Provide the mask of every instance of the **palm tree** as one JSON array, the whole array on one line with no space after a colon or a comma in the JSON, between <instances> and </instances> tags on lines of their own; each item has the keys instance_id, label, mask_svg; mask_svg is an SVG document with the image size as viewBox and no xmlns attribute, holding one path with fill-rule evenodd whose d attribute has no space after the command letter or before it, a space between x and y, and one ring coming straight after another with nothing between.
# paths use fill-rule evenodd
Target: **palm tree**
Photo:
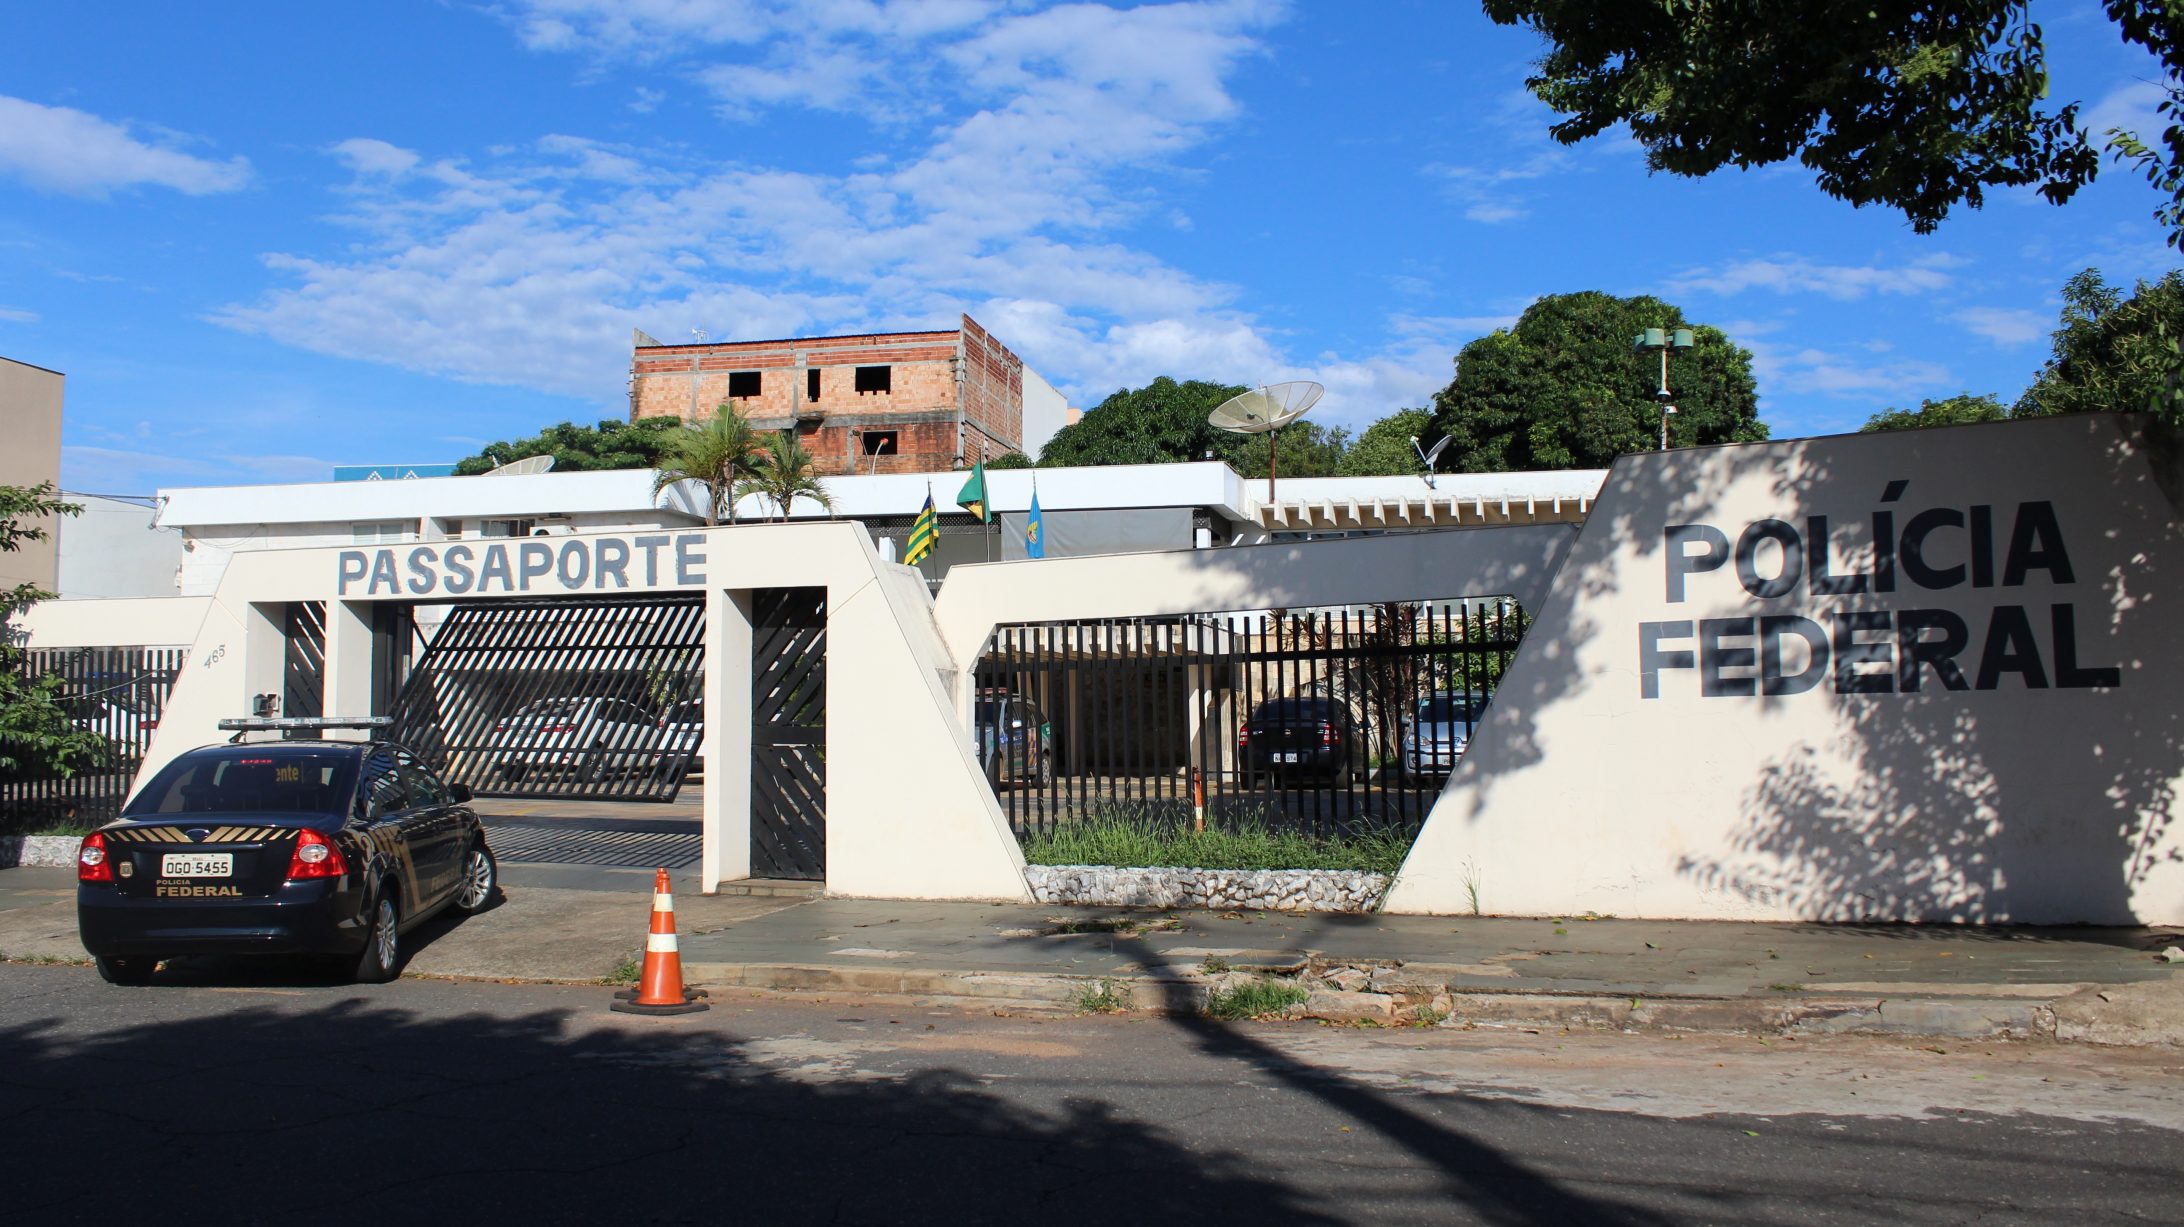
<instances>
[{"instance_id":1,"label":"palm tree","mask_svg":"<svg viewBox=\"0 0 2184 1227\"><path fill-rule=\"evenodd\" d=\"M662 451L652 493L656 494L679 481L694 480L703 484L708 492L707 525L719 525L723 508L731 525L735 522L735 502L741 484L758 476L759 440L748 419L730 403L724 402L709 421L685 426Z\"/></svg>"},{"instance_id":2,"label":"palm tree","mask_svg":"<svg viewBox=\"0 0 2184 1227\"><path fill-rule=\"evenodd\" d=\"M800 444L793 431L783 430L769 435L756 456L756 474L736 485L736 495L756 494L774 503L782 520L786 521L793 503L800 497L810 499L831 513L833 509L831 498L815 471L815 460Z\"/></svg>"}]
</instances>

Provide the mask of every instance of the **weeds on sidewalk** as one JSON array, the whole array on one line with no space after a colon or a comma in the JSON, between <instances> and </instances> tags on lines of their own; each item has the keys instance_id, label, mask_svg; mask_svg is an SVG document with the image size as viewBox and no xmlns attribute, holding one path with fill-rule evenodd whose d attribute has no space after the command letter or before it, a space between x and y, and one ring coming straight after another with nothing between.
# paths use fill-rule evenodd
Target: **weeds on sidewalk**
<instances>
[{"instance_id":1,"label":"weeds on sidewalk","mask_svg":"<svg viewBox=\"0 0 2184 1227\"><path fill-rule=\"evenodd\" d=\"M1207 1017L1227 1021L1252 1019L1281 1012L1308 999L1310 991L1296 983L1262 977L1211 993L1203 1010Z\"/></svg>"},{"instance_id":2,"label":"weeds on sidewalk","mask_svg":"<svg viewBox=\"0 0 2184 1227\"><path fill-rule=\"evenodd\" d=\"M1128 987L1110 979L1103 979L1095 984L1086 984L1079 990L1077 1005L1080 1012L1105 1014L1123 1012L1130 1008L1131 1001Z\"/></svg>"},{"instance_id":3,"label":"weeds on sidewalk","mask_svg":"<svg viewBox=\"0 0 2184 1227\"><path fill-rule=\"evenodd\" d=\"M638 982L641 970L641 963L634 957L625 957L608 976L604 977L602 982L611 985L633 985Z\"/></svg>"}]
</instances>

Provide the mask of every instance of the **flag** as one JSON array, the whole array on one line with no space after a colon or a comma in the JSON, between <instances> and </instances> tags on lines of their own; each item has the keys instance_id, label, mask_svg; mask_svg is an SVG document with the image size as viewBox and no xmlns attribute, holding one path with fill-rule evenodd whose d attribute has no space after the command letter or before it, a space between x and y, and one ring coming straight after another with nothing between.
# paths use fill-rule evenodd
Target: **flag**
<instances>
[{"instance_id":1,"label":"flag","mask_svg":"<svg viewBox=\"0 0 2184 1227\"><path fill-rule=\"evenodd\" d=\"M1036 490L1034 487L1026 524L1026 553L1029 558L1043 558L1045 554L1045 546L1043 538L1043 517Z\"/></svg>"},{"instance_id":2,"label":"flag","mask_svg":"<svg viewBox=\"0 0 2184 1227\"><path fill-rule=\"evenodd\" d=\"M927 498L914 521L907 541L904 562L911 565L915 565L933 552L937 541L937 519L930 489Z\"/></svg>"},{"instance_id":3,"label":"flag","mask_svg":"<svg viewBox=\"0 0 2184 1227\"><path fill-rule=\"evenodd\" d=\"M957 497L958 505L978 518L982 524L989 522L989 517L983 464L982 460L977 463L971 476Z\"/></svg>"}]
</instances>

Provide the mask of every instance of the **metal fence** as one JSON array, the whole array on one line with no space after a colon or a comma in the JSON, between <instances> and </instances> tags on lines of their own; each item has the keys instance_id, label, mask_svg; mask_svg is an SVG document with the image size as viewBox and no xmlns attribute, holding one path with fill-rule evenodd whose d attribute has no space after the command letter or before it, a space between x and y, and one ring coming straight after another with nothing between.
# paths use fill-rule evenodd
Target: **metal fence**
<instances>
[{"instance_id":1,"label":"metal fence","mask_svg":"<svg viewBox=\"0 0 2184 1227\"><path fill-rule=\"evenodd\" d=\"M617 599L591 598L456 604L432 635L391 708L391 737L412 749L449 780L464 783L480 796L672 801L698 750L701 728L695 704L702 688L705 610L701 595Z\"/></svg>"},{"instance_id":2,"label":"metal fence","mask_svg":"<svg viewBox=\"0 0 2184 1227\"><path fill-rule=\"evenodd\" d=\"M977 667L973 744L1012 826L1020 836L1095 816L1125 816L1232 827L1250 823L1324 836L1363 828L1416 830L1460 757L1521 636L1526 618L1511 599L1486 598L1313 610L1006 625L997 629Z\"/></svg>"},{"instance_id":3,"label":"metal fence","mask_svg":"<svg viewBox=\"0 0 2184 1227\"><path fill-rule=\"evenodd\" d=\"M19 668L31 678L52 674L62 680L58 701L75 727L98 734L106 743L106 753L92 766L70 775L19 772L0 776L0 827L18 830L31 825L62 822L97 823L116 817L158 726L166 701L187 654L181 648L116 647L36 650L26 652Z\"/></svg>"}]
</instances>

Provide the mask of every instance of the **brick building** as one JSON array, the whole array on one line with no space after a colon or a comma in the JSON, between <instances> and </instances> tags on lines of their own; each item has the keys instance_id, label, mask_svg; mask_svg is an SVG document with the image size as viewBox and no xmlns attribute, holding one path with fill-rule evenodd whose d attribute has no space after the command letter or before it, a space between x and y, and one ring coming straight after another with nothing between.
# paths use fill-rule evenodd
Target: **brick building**
<instances>
[{"instance_id":1,"label":"brick building","mask_svg":"<svg viewBox=\"0 0 2184 1227\"><path fill-rule=\"evenodd\" d=\"M1015 451L1034 456L1064 421L1066 402L1049 384L967 315L955 330L717 343L663 344L639 331L634 340L630 385L631 419L671 415L694 422L733 400L760 430L796 429L822 475L942 471Z\"/></svg>"}]
</instances>

